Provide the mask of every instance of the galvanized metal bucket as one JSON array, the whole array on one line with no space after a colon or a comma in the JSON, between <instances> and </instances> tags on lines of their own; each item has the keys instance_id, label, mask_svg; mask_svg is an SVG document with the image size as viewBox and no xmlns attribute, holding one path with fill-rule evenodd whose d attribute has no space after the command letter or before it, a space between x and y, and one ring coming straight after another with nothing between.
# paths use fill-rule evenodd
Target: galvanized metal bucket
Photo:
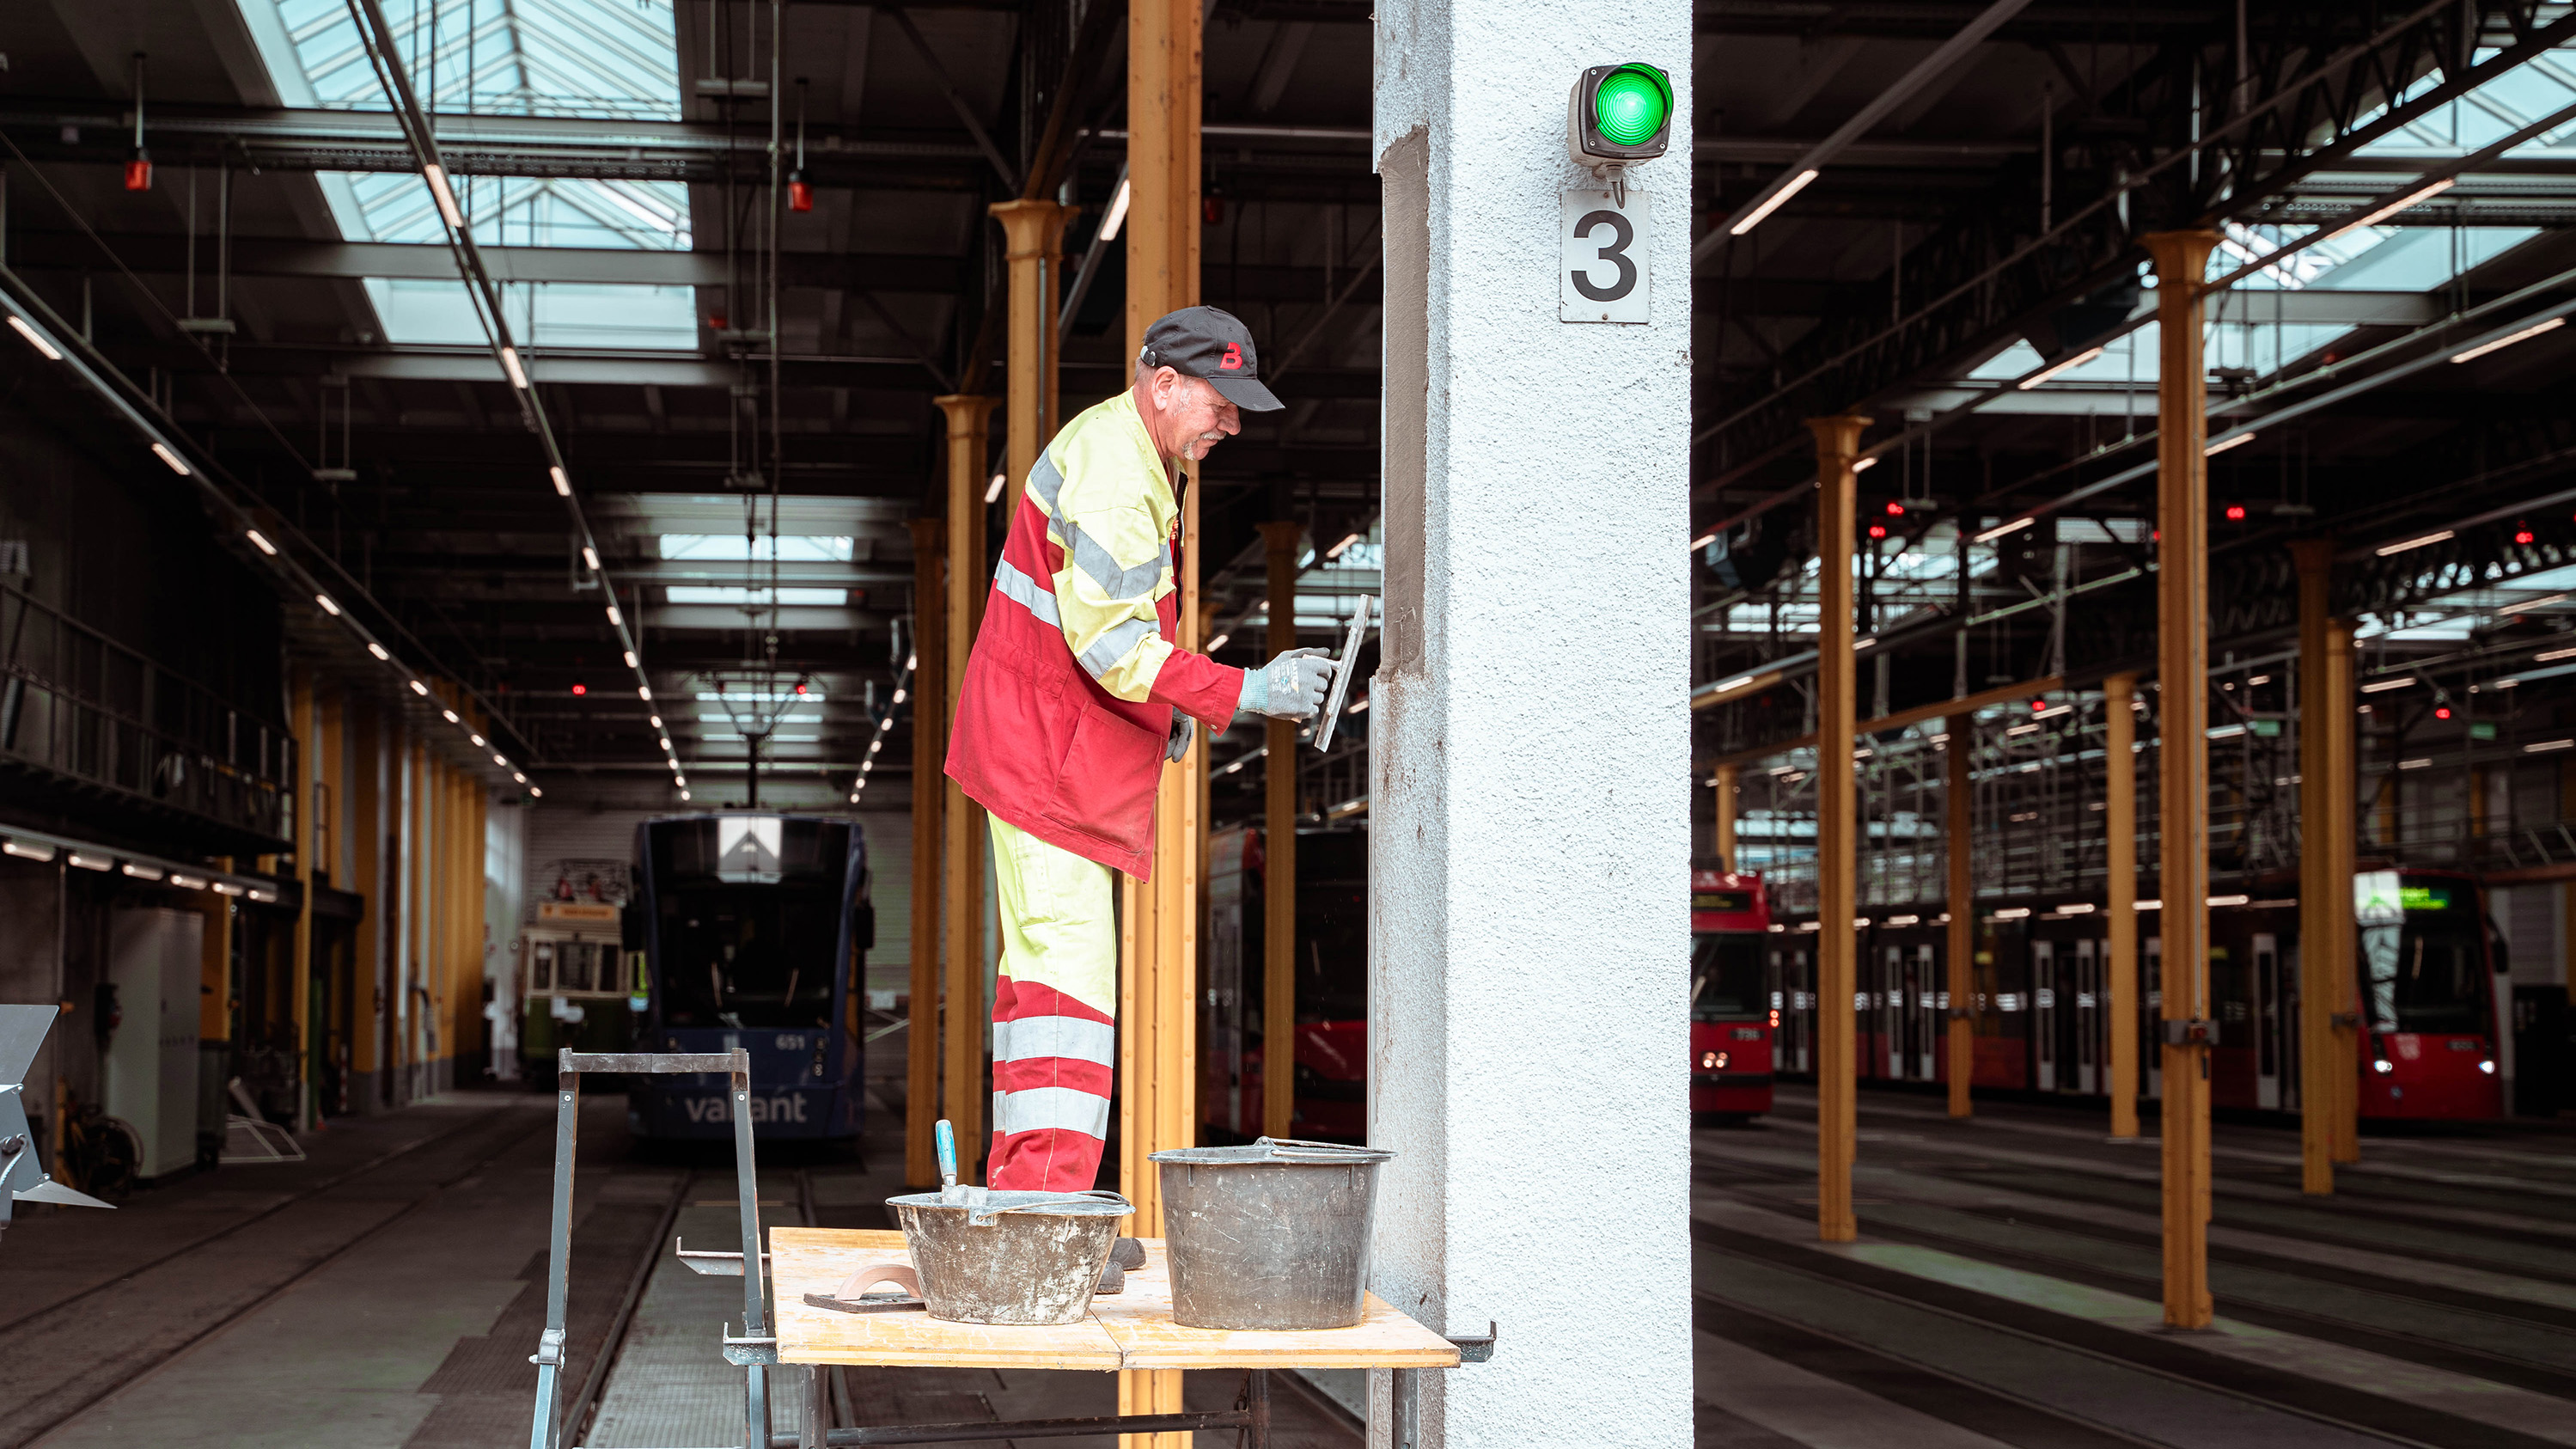
<instances>
[{"instance_id":1,"label":"galvanized metal bucket","mask_svg":"<svg viewBox=\"0 0 2576 1449\"><path fill-rule=\"evenodd\" d=\"M1164 1203L1175 1321L1190 1327L1249 1330L1329 1329L1354 1325L1363 1317L1378 1170L1395 1155L1389 1150L1328 1143L1263 1138L1248 1146L1180 1149L1153 1153Z\"/></svg>"},{"instance_id":2,"label":"galvanized metal bucket","mask_svg":"<svg viewBox=\"0 0 2576 1449\"><path fill-rule=\"evenodd\" d=\"M1132 1205L1118 1193L997 1192L971 1188L972 1201L944 1202L937 1191L890 1198L918 1276L928 1316L942 1320L983 1325L1059 1325L1081 1320L1103 1275L1121 1221L1132 1214Z\"/></svg>"}]
</instances>

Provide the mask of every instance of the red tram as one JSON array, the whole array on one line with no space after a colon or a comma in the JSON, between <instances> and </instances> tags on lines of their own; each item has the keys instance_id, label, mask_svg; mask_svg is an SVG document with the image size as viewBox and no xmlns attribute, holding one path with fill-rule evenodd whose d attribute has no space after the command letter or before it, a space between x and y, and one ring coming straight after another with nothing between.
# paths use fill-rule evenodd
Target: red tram
<instances>
[{"instance_id":1,"label":"red tram","mask_svg":"<svg viewBox=\"0 0 2576 1449\"><path fill-rule=\"evenodd\" d=\"M1773 1033L1781 1017L1769 986L1764 957L1771 922L1768 902L1758 874L1703 871L1693 873L1690 1023L1690 1106L1694 1115L1752 1116L1770 1111L1774 1074Z\"/></svg>"},{"instance_id":2,"label":"red tram","mask_svg":"<svg viewBox=\"0 0 2576 1449\"><path fill-rule=\"evenodd\" d=\"M2341 1007L2363 1025L2359 1110L2365 1118L2479 1120L2503 1116L2496 975L2504 964L2480 882L2460 873L2411 869L2360 871L2354 881L2356 998ZM1974 934L1974 1086L2099 1097L2109 1089L2108 931L2102 900L1981 904ZM2209 1010L2218 1034L2209 1065L2214 1106L2295 1112L2299 1103L2299 902L2284 891L2282 897L2218 896L2210 913ZM1877 914L1859 929L1856 1044L1864 1080L1930 1083L1947 1079L1947 915L1929 905ZM1773 925L1765 962L1773 994L1786 1007L1773 1052L1778 1071L1808 1073L1814 1024L1814 923ZM2156 911L2140 912L2140 1084L2143 1095L2158 1096L2161 950Z\"/></svg>"},{"instance_id":3,"label":"red tram","mask_svg":"<svg viewBox=\"0 0 2576 1449\"><path fill-rule=\"evenodd\" d=\"M1319 830L1298 833L1293 1023L1284 1023L1294 1040L1292 1136L1358 1142L1366 1140L1367 984L1368 927L1366 835L1356 830ZM1260 829L1247 827L1219 832L1211 838L1207 918L1201 963L1198 1104L1204 1139L1213 1142L1244 1142L1262 1133L1265 1119L1264 1011L1264 843Z\"/></svg>"}]
</instances>

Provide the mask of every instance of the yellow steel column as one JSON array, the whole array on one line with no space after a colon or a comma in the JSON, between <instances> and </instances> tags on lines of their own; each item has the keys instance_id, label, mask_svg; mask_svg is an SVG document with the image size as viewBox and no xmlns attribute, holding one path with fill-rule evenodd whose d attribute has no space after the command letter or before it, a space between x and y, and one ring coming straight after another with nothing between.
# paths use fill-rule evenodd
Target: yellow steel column
<instances>
[{"instance_id":1,"label":"yellow steel column","mask_svg":"<svg viewBox=\"0 0 2576 1449\"><path fill-rule=\"evenodd\" d=\"M2162 1092L2164 1319L2170 1327L2206 1328L2213 1318L2205 1257L2210 1198L2207 865L2207 621L2206 384L2203 372L2203 279L2215 232L2160 232L2143 237L2157 271L2160 348L2158 385L2158 521L2160 813Z\"/></svg>"},{"instance_id":2,"label":"yellow steel column","mask_svg":"<svg viewBox=\"0 0 2576 1449\"><path fill-rule=\"evenodd\" d=\"M363 897L362 915L356 934L350 1015L352 1020L351 1073L363 1087L353 1088L353 1104L359 1112L372 1112L380 1103L383 1034L387 1008L380 969L379 933L392 907L387 883L378 879L385 841L380 770L386 745L380 707L352 702L351 708L360 711L352 724L351 819L353 872L350 887Z\"/></svg>"},{"instance_id":3,"label":"yellow steel column","mask_svg":"<svg viewBox=\"0 0 2576 1449\"><path fill-rule=\"evenodd\" d=\"M1857 1236L1850 1194L1856 1127L1855 1024L1856 941L1854 743L1855 727L1853 561L1855 518L1855 454L1866 416L1837 416L1807 420L1817 445L1819 597L1816 774L1818 874L1818 1226L1821 1241L1848 1242Z\"/></svg>"},{"instance_id":4,"label":"yellow steel column","mask_svg":"<svg viewBox=\"0 0 2576 1449\"><path fill-rule=\"evenodd\" d=\"M1719 766L1713 780L1713 843L1719 869L1731 873L1737 870L1737 834L1740 766L1730 764Z\"/></svg>"},{"instance_id":5,"label":"yellow steel column","mask_svg":"<svg viewBox=\"0 0 2576 1449\"><path fill-rule=\"evenodd\" d=\"M2357 834L2356 793L2354 635L2350 623L2336 618L2324 628L2323 678L2318 703L2323 723L2325 779L2319 821L2325 858L2320 879L2334 907L2324 921L2331 933L2323 954L2322 981L2333 1048L2328 1145L2331 1159L2339 1164L2360 1162L2357 1116L2362 1049L2357 982L2357 944L2352 892Z\"/></svg>"},{"instance_id":6,"label":"yellow steel column","mask_svg":"<svg viewBox=\"0 0 2576 1449\"><path fill-rule=\"evenodd\" d=\"M987 1150L984 1057L987 1029L983 984L985 824L982 811L943 775L943 936L946 976L944 1105L957 1137L962 1182L978 1181ZM987 588L986 548L987 526L983 493L988 421L994 400L985 396L951 395L935 399L947 418L947 561L944 670L947 719L955 719L965 671Z\"/></svg>"},{"instance_id":7,"label":"yellow steel column","mask_svg":"<svg viewBox=\"0 0 2576 1449\"><path fill-rule=\"evenodd\" d=\"M1192 1083L1188 1078L1195 962L1185 953L1195 945L1198 770L1192 765L1166 771L1157 800L1154 882L1122 888L1122 962L1119 1084L1122 1188L1138 1209L1128 1231L1153 1237L1162 1233L1161 1204L1150 1152L1191 1143ZM1126 358L1137 356L1149 323L1170 311L1197 303L1199 290L1201 56L1202 0L1132 0L1129 13L1128 97L1130 210L1126 225ZM1120 1413L1171 1413L1183 1407L1180 1371L1122 1371L1118 1397ZM1121 1449L1187 1449L1191 1434L1121 1435ZM1179 614L1185 634L1196 633L1196 588L1184 580ZM1195 547L1190 547L1186 567L1195 574ZM1167 911L1180 912L1187 920L1163 920ZM1191 759L1204 760L1203 741Z\"/></svg>"},{"instance_id":8,"label":"yellow steel column","mask_svg":"<svg viewBox=\"0 0 2576 1449\"><path fill-rule=\"evenodd\" d=\"M2302 1189L2309 1195L2333 1193L2333 1127L2337 1105L2333 981L2334 915L2351 911L2349 876L2336 888L2329 816L2338 790L2329 755L2338 711L2348 732L2351 705L2337 710L2328 655L2332 541L2320 538L2294 540L2290 546L2299 575L2299 749L2302 821L2300 947L2297 957Z\"/></svg>"},{"instance_id":9,"label":"yellow steel column","mask_svg":"<svg viewBox=\"0 0 2576 1449\"><path fill-rule=\"evenodd\" d=\"M1263 1131L1270 1137L1293 1136L1296 894L1297 730L1293 721L1266 720L1263 1035ZM1263 653L1271 657L1296 647L1294 595L1302 524L1277 520L1259 525L1265 543L1268 623Z\"/></svg>"},{"instance_id":10,"label":"yellow steel column","mask_svg":"<svg viewBox=\"0 0 2576 1449\"><path fill-rule=\"evenodd\" d=\"M992 204L988 209L1005 231L1008 285L1006 444L1006 520L1016 515L1022 488L1043 446L1061 425L1058 400L1059 369L1055 346L1056 282L1062 263L1062 231L1072 209L1049 201L1019 200Z\"/></svg>"},{"instance_id":11,"label":"yellow steel column","mask_svg":"<svg viewBox=\"0 0 2576 1449\"><path fill-rule=\"evenodd\" d=\"M2125 1141L2138 1137L2139 1031L2139 968L2136 901L2136 768L2134 700L2138 675L2124 672L2105 681L2106 833L2109 1028L2108 1068L2111 1103L2111 1137Z\"/></svg>"},{"instance_id":12,"label":"yellow steel column","mask_svg":"<svg viewBox=\"0 0 2576 1449\"><path fill-rule=\"evenodd\" d=\"M947 747L945 588L945 523L936 517L910 520L916 569L913 596L914 665L910 694L913 716L910 990L907 1030L906 1184L920 1186L938 1184L934 1124L939 1115L940 1053L940 921L943 815L947 792L943 766Z\"/></svg>"},{"instance_id":13,"label":"yellow steel column","mask_svg":"<svg viewBox=\"0 0 2576 1449\"><path fill-rule=\"evenodd\" d=\"M1956 1119L1972 1116L1971 1090L1975 1065L1974 941L1975 913L1972 870L1974 713L1964 712L1948 718L1945 752L1945 820L1948 922L1946 948L1948 1114Z\"/></svg>"},{"instance_id":14,"label":"yellow steel column","mask_svg":"<svg viewBox=\"0 0 2576 1449\"><path fill-rule=\"evenodd\" d=\"M311 1070L310 976L313 938L312 865L315 831L313 786L319 761L318 741L314 727L315 697L311 669L300 665L292 671L290 687L291 734L296 750L296 790L293 805L294 875L298 888L298 909L292 937L291 1014L295 1026L298 1081L296 1124L299 1130L310 1130L317 1098Z\"/></svg>"}]
</instances>

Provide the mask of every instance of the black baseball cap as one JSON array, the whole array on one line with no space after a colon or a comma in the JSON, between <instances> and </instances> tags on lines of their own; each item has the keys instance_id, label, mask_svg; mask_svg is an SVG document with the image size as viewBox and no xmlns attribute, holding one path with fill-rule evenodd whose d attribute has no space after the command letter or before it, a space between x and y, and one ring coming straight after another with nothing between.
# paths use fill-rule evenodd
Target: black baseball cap
<instances>
[{"instance_id":1,"label":"black baseball cap","mask_svg":"<svg viewBox=\"0 0 2576 1449\"><path fill-rule=\"evenodd\" d=\"M1139 360L1149 367L1169 366L1181 374L1205 379L1228 401L1247 411L1279 411L1285 405L1258 380L1256 350L1249 329L1234 315L1214 307L1194 306L1170 312L1149 326Z\"/></svg>"}]
</instances>

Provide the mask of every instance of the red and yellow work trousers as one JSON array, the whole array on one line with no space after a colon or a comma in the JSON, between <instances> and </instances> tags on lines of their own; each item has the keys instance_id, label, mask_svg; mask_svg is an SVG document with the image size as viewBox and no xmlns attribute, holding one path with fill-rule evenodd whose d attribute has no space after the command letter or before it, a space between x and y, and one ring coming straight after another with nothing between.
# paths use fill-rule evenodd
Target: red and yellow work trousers
<instances>
[{"instance_id":1,"label":"red and yellow work trousers","mask_svg":"<svg viewBox=\"0 0 2576 1449\"><path fill-rule=\"evenodd\" d=\"M1115 1053L1118 951L1111 868L1058 848L988 813L993 844L1002 952L994 1000L992 1135L986 1185L999 1190L1079 1191L1094 1188L1104 1147Z\"/></svg>"}]
</instances>

